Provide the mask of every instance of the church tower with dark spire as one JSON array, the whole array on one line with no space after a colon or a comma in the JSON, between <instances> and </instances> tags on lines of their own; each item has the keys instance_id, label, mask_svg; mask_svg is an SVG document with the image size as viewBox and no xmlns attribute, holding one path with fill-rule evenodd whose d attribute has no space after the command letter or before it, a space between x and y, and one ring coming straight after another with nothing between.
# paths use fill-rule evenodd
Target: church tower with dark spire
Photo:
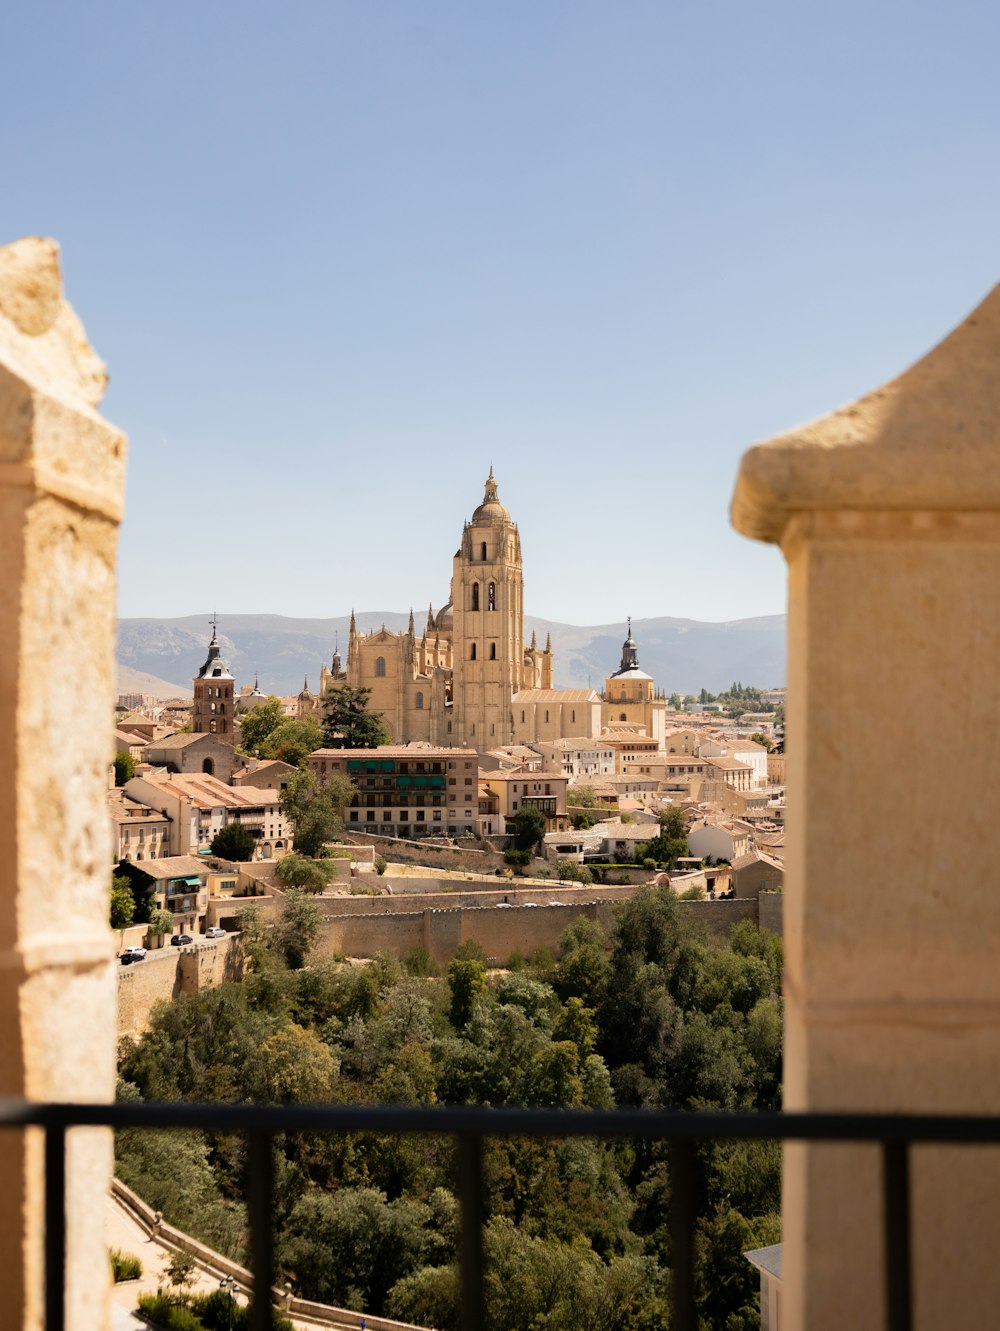
<instances>
[{"instance_id":1,"label":"church tower with dark spire","mask_svg":"<svg viewBox=\"0 0 1000 1331\"><path fill-rule=\"evenodd\" d=\"M213 631L206 660L193 681L194 699L192 713L192 729L195 734L206 733L214 734L229 744L233 744L234 679L227 664L221 657L221 650L217 638L217 619L211 621Z\"/></svg>"}]
</instances>

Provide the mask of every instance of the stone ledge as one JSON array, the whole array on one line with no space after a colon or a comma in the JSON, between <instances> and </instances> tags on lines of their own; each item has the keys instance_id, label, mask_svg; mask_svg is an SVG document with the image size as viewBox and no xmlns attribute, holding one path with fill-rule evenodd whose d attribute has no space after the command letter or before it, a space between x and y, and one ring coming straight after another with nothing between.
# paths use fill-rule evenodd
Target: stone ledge
<instances>
[{"instance_id":1,"label":"stone ledge","mask_svg":"<svg viewBox=\"0 0 1000 1331\"><path fill-rule=\"evenodd\" d=\"M1000 510L1000 285L950 335L898 378L830 415L750 448L742 459L731 507L731 523L744 535L774 543L780 542L790 516L815 510L924 510L929 511Z\"/></svg>"}]
</instances>

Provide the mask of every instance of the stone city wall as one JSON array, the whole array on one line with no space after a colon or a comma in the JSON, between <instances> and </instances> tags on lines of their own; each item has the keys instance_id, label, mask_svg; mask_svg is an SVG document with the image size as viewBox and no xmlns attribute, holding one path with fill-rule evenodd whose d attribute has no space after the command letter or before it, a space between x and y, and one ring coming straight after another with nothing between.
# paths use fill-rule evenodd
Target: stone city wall
<instances>
[{"instance_id":1,"label":"stone city wall","mask_svg":"<svg viewBox=\"0 0 1000 1331\"><path fill-rule=\"evenodd\" d=\"M783 934L783 913L784 893L776 891L763 891L759 894L758 903L758 920L761 927L766 928L780 936Z\"/></svg>"},{"instance_id":2,"label":"stone city wall","mask_svg":"<svg viewBox=\"0 0 1000 1331\"><path fill-rule=\"evenodd\" d=\"M225 981L239 979L242 973L242 952L238 935L230 935L223 939L204 941L182 948L170 946L148 952L145 960L128 966L118 966L117 987L118 1035L140 1036L148 1027L153 1006L160 1001L172 1001L182 994L217 986Z\"/></svg>"},{"instance_id":3,"label":"stone city wall","mask_svg":"<svg viewBox=\"0 0 1000 1331\"><path fill-rule=\"evenodd\" d=\"M546 884L518 886L505 883L486 883L481 888L463 883L460 890L442 890L442 880L431 880L432 891L415 894L395 895L326 895L315 898L323 914L328 916L402 913L435 909L498 907L502 903L521 906L530 902L542 907L556 900L562 905L630 899L635 893L635 888L626 886L579 886L571 888Z\"/></svg>"},{"instance_id":4,"label":"stone city wall","mask_svg":"<svg viewBox=\"0 0 1000 1331\"><path fill-rule=\"evenodd\" d=\"M609 929L613 922L613 898L599 900L590 892L585 900L559 905L437 906L418 911L385 907L386 898L379 899L382 910L327 915L318 949L319 954L370 957L381 951L400 957L416 946L424 947L433 961L441 965L451 959L461 943L472 939L480 944L491 961L502 965L514 951L528 956L538 947L556 948L565 929L581 915ZM742 919L757 921L757 900L681 902L685 914L713 932L726 933Z\"/></svg>"}]
</instances>

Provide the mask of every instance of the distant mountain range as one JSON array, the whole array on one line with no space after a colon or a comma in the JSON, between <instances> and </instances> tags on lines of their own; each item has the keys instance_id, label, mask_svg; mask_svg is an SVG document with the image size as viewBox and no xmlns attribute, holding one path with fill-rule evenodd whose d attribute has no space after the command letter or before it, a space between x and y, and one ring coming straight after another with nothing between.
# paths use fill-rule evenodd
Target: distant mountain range
<instances>
[{"instance_id":1,"label":"distant mountain range","mask_svg":"<svg viewBox=\"0 0 1000 1331\"><path fill-rule=\"evenodd\" d=\"M717 624L668 617L632 621L641 666L667 692L695 692L703 687L717 693L735 680L770 689L785 684L785 615L773 615ZM320 665L329 663L337 640L346 664L349 616L325 619L301 619L272 615L219 615L219 643L239 686L257 677L264 693L297 694L306 675L313 690L317 687ZM121 619L118 624L117 656L121 691L189 695L192 678L205 659L210 634L208 613L169 619ZM525 616L526 639L535 631L541 644L551 632L557 687L602 687L604 679L619 666L626 625L616 624L584 627L563 624ZM388 610L357 613L357 627L364 632L382 626L396 632L406 627L409 615ZM145 688L120 681L139 678L137 671L156 687Z\"/></svg>"}]
</instances>

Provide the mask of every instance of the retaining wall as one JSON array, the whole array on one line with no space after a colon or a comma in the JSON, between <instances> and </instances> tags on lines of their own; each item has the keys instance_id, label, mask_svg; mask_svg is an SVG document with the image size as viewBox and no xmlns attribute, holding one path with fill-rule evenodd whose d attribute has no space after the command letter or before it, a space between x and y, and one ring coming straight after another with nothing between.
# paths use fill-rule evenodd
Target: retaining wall
<instances>
[{"instance_id":1,"label":"retaining wall","mask_svg":"<svg viewBox=\"0 0 1000 1331\"><path fill-rule=\"evenodd\" d=\"M160 1001L172 1001L182 994L217 986L225 981L240 979L242 974L242 950L238 935L234 934L218 940L206 940L181 948L171 946L147 952L145 960L118 968L117 983L118 1035L140 1036L148 1027L153 1006Z\"/></svg>"}]
</instances>

